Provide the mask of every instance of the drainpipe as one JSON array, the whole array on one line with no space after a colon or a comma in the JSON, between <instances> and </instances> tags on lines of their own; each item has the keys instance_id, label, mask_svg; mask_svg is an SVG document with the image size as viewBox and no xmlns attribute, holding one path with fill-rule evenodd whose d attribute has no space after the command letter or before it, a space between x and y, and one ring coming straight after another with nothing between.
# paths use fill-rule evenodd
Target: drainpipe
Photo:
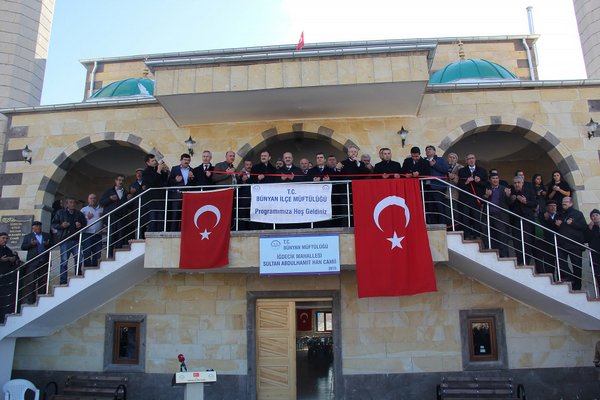
<instances>
[{"instance_id":1,"label":"drainpipe","mask_svg":"<svg viewBox=\"0 0 600 400\"><path fill-rule=\"evenodd\" d=\"M89 90L88 99L93 94L93 90L95 81L95 74L98 66L98 62L96 61L94 61L94 65L91 73L90 82L90 86Z\"/></svg>"}]
</instances>

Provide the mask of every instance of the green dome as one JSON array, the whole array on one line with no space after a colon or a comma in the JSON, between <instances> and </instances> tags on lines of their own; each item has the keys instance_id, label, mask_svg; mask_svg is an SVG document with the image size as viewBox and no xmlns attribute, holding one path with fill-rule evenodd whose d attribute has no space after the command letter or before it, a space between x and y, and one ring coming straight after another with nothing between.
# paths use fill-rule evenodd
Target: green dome
<instances>
[{"instance_id":1,"label":"green dome","mask_svg":"<svg viewBox=\"0 0 600 400\"><path fill-rule=\"evenodd\" d=\"M465 59L452 63L437 71L432 75L429 81L430 84L451 83L480 82L481 81L495 81L518 80L517 77L501 65L482 59Z\"/></svg>"},{"instance_id":2,"label":"green dome","mask_svg":"<svg viewBox=\"0 0 600 400\"><path fill-rule=\"evenodd\" d=\"M90 99L101 99L119 97L149 97L153 96L154 90L154 81L147 78L131 78L114 82L100 89L90 96Z\"/></svg>"}]
</instances>

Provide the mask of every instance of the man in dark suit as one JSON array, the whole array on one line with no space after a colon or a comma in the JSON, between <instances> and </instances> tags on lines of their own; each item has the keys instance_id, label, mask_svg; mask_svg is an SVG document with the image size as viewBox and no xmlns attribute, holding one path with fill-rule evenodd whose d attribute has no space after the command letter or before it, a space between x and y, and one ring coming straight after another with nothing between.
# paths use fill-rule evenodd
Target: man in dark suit
<instances>
[{"instance_id":1,"label":"man in dark suit","mask_svg":"<svg viewBox=\"0 0 600 400\"><path fill-rule=\"evenodd\" d=\"M32 226L32 231L24 236L20 250L27 251L27 263L23 271L21 271L21 278L20 287L22 291L20 298L24 300L27 304L33 304L36 300L36 294L46 294L48 271L48 266L49 254L40 257L36 257L51 247L51 234L42 231L42 223L39 221L33 221Z\"/></svg>"},{"instance_id":2,"label":"man in dark suit","mask_svg":"<svg viewBox=\"0 0 600 400\"><path fill-rule=\"evenodd\" d=\"M253 165L251 171L251 176L248 182L252 184L261 183L271 183L279 181L278 176L272 176L278 173L274 166L270 163L271 157L270 153L267 151L263 151L260 155L260 163Z\"/></svg>"},{"instance_id":3,"label":"man in dark suit","mask_svg":"<svg viewBox=\"0 0 600 400\"><path fill-rule=\"evenodd\" d=\"M321 152L316 153L315 166L309 169L308 174L308 181L329 181L331 176L335 175L336 171L328 167L324 154Z\"/></svg>"},{"instance_id":4,"label":"man in dark suit","mask_svg":"<svg viewBox=\"0 0 600 400\"><path fill-rule=\"evenodd\" d=\"M347 151L348 158L345 159L337 163L336 168L339 175L342 175L342 179L347 180L360 179L365 178L359 175L370 174L370 170L366 166L364 162L360 161L358 154L359 150L357 146L351 145Z\"/></svg>"},{"instance_id":5,"label":"man in dark suit","mask_svg":"<svg viewBox=\"0 0 600 400\"><path fill-rule=\"evenodd\" d=\"M501 258L508 257L508 248L507 243L510 237L511 228L509 214L505 211L509 209L508 199L510 193L510 189L500 183L499 175L495 173L490 173L489 178L490 182L489 186L486 190L484 195L485 199L491 203L488 208L490 226L489 226L491 241L491 248L499 250L499 255ZM487 240L484 244L487 246Z\"/></svg>"},{"instance_id":6,"label":"man in dark suit","mask_svg":"<svg viewBox=\"0 0 600 400\"><path fill-rule=\"evenodd\" d=\"M487 179L488 175L486 170L480 166L476 164L476 158L474 154L468 154L465 159L467 165L458 171L458 186L461 190L458 197L459 205L459 220L463 226L465 239L474 239L480 236L482 232L481 219L482 218L481 211L483 205L480 199L485 195L485 190L488 184Z\"/></svg>"},{"instance_id":7,"label":"man in dark suit","mask_svg":"<svg viewBox=\"0 0 600 400\"><path fill-rule=\"evenodd\" d=\"M415 146L411 148L410 153L410 157L406 158L403 163L402 168L402 173L409 177L430 176L430 166L427 160L421 157L420 148Z\"/></svg>"},{"instance_id":8,"label":"man in dark suit","mask_svg":"<svg viewBox=\"0 0 600 400\"><path fill-rule=\"evenodd\" d=\"M402 173L402 167L400 163L392 160L392 153L390 149L386 147L381 148L379 153L382 160L374 166L373 174L380 175L375 178L389 179L387 178L400 178Z\"/></svg>"},{"instance_id":9,"label":"man in dark suit","mask_svg":"<svg viewBox=\"0 0 600 400\"><path fill-rule=\"evenodd\" d=\"M522 176L515 176L513 179L513 184L511 188L508 201L511 212L523 218L522 231L521 228L521 219L513 217L511 222L513 227L513 246L515 249L518 265L529 265L533 252L533 246L535 239L535 226L529 222L535 220L535 211L538 205L533 189L524 185L524 180ZM525 255L523 254L522 247L523 241L525 244Z\"/></svg>"},{"instance_id":10,"label":"man in dark suit","mask_svg":"<svg viewBox=\"0 0 600 400\"><path fill-rule=\"evenodd\" d=\"M100 200L100 206L102 206L104 215L108 214L114 210L119 209L111 215L109 230L109 256L112 256L114 249L122 246L127 235L130 234L133 228L128 213L129 207L120 207L133 197L123 185L124 179L124 175L117 175L114 181L115 185L105 191Z\"/></svg>"},{"instance_id":11,"label":"man in dark suit","mask_svg":"<svg viewBox=\"0 0 600 400\"><path fill-rule=\"evenodd\" d=\"M556 223L558 229L558 233L567 238L558 237L558 243L559 267L562 281L571 281L573 290L581 290L582 282L582 260L583 246L581 246L585 241L586 232L588 226L583 213L575 208L571 197L563 197L562 202L562 210ZM569 270L568 263L570 258L572 268L572 272Z\"/></svg>"},{"instance_id":12,"label":"man in dark suit","mask_svg":"<svg viewBox=\"0 0 600 400\"><path fill-rule=\"evenodd\" d=\"M194 172L190 166L191 160L191 156L186 153L180 155L180 165L173 167L170 172L168 182L168 186L173 187L178 187L195 186L196 182ZM181 218L182 198L183 193L181 189L169 189L169 209L170 231L179 231Z\"/></svg>"},{"instance_id":13,"label":"man in dark suit","mask_svg":"<svg viewBox=\"0 0 600 400\"><path fill-rule=\"evenodd\" d=\"M212 185L213 181L211 177L214 170L215 166L211 164L212 157L212 153L208 150L204 150L202 154L202 164L194 168L193 172L195 179L195 185L202 186L208 185Z\"/></svg>"},{"instance_id":14,"label":"man in dark suit","mask_svg":"<svg viewBox=\"0 0 600 400\"><path fill-rule=\"evenodd\" d=\"M167 165L163 162L159 163L154 154L147 153L144 158L146 167L142 173L142 179L143 183L142 188L145 192L142 201L143 206L141 226L147 226L147 231L152 232L156 232L162 230L163 226L164 210L164 203L165 193L159 190L149 190L149 189L166 187L169 175L169 171Z\"/></svg>"},{"instance_id":15,"label":"man in dark suit","mask_svg":"<svg viewBox=\"0 0 600 400\"><path fill-rule=\"evenodd\" d=\"M283 160L284 164L281 168L277 170L277 173L282 175L279 178L281 182L299 182L304 180L304 175L301 169L293 164L293 156L291 152L285 152L283 155Z\"/></svg>"}]
</instances>

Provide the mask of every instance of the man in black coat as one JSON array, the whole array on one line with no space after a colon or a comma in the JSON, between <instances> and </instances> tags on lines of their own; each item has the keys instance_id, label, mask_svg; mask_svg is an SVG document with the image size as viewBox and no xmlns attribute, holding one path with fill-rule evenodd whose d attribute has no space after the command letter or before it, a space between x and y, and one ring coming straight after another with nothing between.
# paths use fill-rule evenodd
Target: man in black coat
<instances>
[{"instance_id":1,"label":"man in black coat","mask_svg":"<svg viewBox=\"0 0 600 400\"><path fill-rule=\"evenodd\" d=\"M215 168L215 166L211 164L212 157L212 153L208 150L204 150L202 154L202 163L195 168L194 167L193 173L195 177L195 184L200 186L211 185L213 184L212 176L212 172Z\"/></svg>"},{"instance_id":2,"label":"man in black coat","mask_svg":"<svg viewBox=\"0 0 600 400\"><path fill-rule=\"evenodd\" d=\"M170 172L168 182L168 186L173 187L182 187L195 186L197 185L193 169L190 167L191 157L187 152L180 155L180 165L173 167ZM169 209L170 231L179 231L180 229L182 202L183 190L181 189L169 189Z\"/></svg>"},{"instance_id":3,"label":"man in black coat","mask_svg":"<svg viewBox=\"0 0 600 400\"><path fill-rule=\"evenodd\" d=\"M594 273L597 285L600 285L600 210L594 208L590 213L590 217L591 221L588 225L588 229L586 235L586 240L592 250L592 258L594 270Z\"/></svg>"},{"instance_id":4,"label":"man in black coat","mask_svg":"<svg viewBox=\"0 0 600 400\"><path fill-rule=\"evenodd\" d=\"M515 214L523 218L522 229L521 231L521 218L513 217L511 221L513 228L513 246L516 253L518 265L529 265L533 254L533 246L535 239L535 226L529 222L535 220L535 211L538 206L535 193L530 186L526 188L523 176L515 176L513 179L513 184L510 189L510 194L508 200L510 210ZM525 256L523 253L523 240L525 244Z\"/></svg>"},{"instance_id":5,"label":"man in black coat","mask_svg":"<svg viewBox=\"0 0 600 400\"><path fill-rule=\"evenodd\" d=\"M381 176L377 176L374 178L380 178L384 179L393 178L400 178L402 173L402 167L400 163L392 160L392 153L389 148L385 147L386 148L381 148L379 154L382 159L379 163L375 164L374 168L373 173Z\"/></svg>"},{"instance_id":6,"label":"man in black coat","mask_svg":"<svg viewBox=\"0 0 600 400\"><path fill-rule=\"evenodd\" d=\"M556 226L556 222L559 218L556 201L552 200L548 200L545 206L545 210L539 211L539 219L542 225L547 228L544 232L544 236L543 240L537 240L536 247L538 255L537 258L542 260L542 269L537 268L537 272L548 273L555 279L557 260L556 256L555 235L558 231L558 227Z\"/></svg>"},{"instance_id":7,"label":"man in black coat","mask_svg":"<svg viewBox=\"0 0 600 400\"><path fill-rule=\"evenodd\" d=\"M581 290L582 264L582 256L583 248L580 244L584 243L586 231L588 227L582 212L574 208L573 202L571 197L563 197L562 202L562 210L556 223L559 233L569 239L558 238L559 267L561 280L566 281L572 281L572 290ZM569 258L572 266L572 273L569 269L568 264Z\"/></svg>"},{"instance_id":8,"label":"man in black coat","mask_svg":"<svg viewBox=\"0 0 600 400\"><path fill-rule=\"evenodd\" d=\"M511 228L509 214L505 211L509 209L508 199L511 190L501 184L498 174L490 174L490 182L489 186L486 190L484 195L485 199L491 203L488 208L490 224L489 228L491 240L491 248L499 250L499 255L501 258L508 257L508 248L507 243L510 236L510 232Z\"/></svg>"},{"instance_id":9,"label":"man in black coat","mask_svg":"<svg viewBox=\"0 0 600 400\"><path fill-rule=\"evenodd\" d=\"M332 169L327 165L324 153L318 152L315 157L315 166L309 169L308 174L308 181L323 181L325 182L330 181L330 177L336 174L336 171Z\"/></svg>"},{"instance_id":10,"label":"man in black coat","mask_svg":"<svg viewBox=\"0 0 600 400\"><path fill-rule=\"evenodd\" d=\"M142 200L142 217L141 226L147 226L147 232L155 232L163 230L164 224L164 206L165 192L158 190L149 190L161 188L167 186L169 171L167 165L163 162L159 163L154 154L145 154L144 159L146 166L142 173L143 187L144 192Z\"/></svg>"},{"instance_id":11,"label":"man in black coat","mask_svg":"<svg viewBox=\"0 0 600 400\"><path fill-rule=\"evenodd\" d=\"M458 199L459 205L458 209L459 213L458 219L463 226L465 239L474 239L481 235L482 231L481 220L482 216L481 212L483 204L480 199L485 195L485 190L488 185L488 176L487 171L476 163L476 158L474 154L468 154L465 159L466 161L466 166L458 170L458 187L462 189L459 193Z\"/></svg>"},{"instance_id":12,"label":"man in black coat","mask_svg":"<svg viewBox=\"0 0 600 400\"><path fill-rule=\"evenodd\" d=\"M359 150L357 146L351 145L347 151L348 158L345 159L337 163L336 168L339 175L341 175L340 179L346 180L363 179L362 175L370 174L370 170L366 166L364 162L360 161L358 154Z\"/></svg>"},{"instance_id":13,"label":"man in black coat","mask_svg":"<svg viewBox=\"0 0 600 400\"><path fill-rule=\"evenodd\" d=\"M33 221L32 226L32 231L24 236L21 246L21 250L27 251L27 262L23 271L21 271L21 278L20 287L22 291L20 298L30 305L36 302L36 294L46 294L49 254L47 253L41 257L36 257L51 247L51 234L42 231L42 223L39 221Z\"/></svg>"},{"instance_id":14,"label":"man in black coat","mask_svg":"<svg viewBox=\"0 0 600 400\"><path fill-rule=\"evenodd\" d=\"M270 163L271 157L270 153L267 151L263 151L260 155L260 163L253 165L251 171L251 176L248 182L252 184L261 183L271 183L275 182L280 181L279 177L273 176L278 173L274 166Z\"/></svg>"},{"instance_id":15,"label":"man in black coat","mask_svg":"<svg viewBox=\"0 0 600 400\"><path fill-rule=\"evenodd\" d=\"M5 232L0 232L0 323L4 323L6 314L11 314L15 312L15 298L17 270L19 262L19 258L18 254L7 246L8 240L8 234Z\"/></svg>"},{"instance_id":16,"label":"man in black coat","mask_svg":"<svg viewBox=\"0 0 600 400\"><path fill-rule=\"evenodd\" d=\"M421 157L420 148L415 146L411 148L410 152L410 156L405 159L402 166L402 173L409 177L430 176L430 166L427 160Z\"/></svg>"},{"instance_id":17,"label":"man in black coat","mask_svg":"<svg viewBox=\"0 0 600 400\"><path fill-rule=\"evenodd\" d=\"M57 231L57 241L62 242L60 245L61 260L60 267L60 285L67 284L68 278L68 261L71 254L75 261L75 270L78 275L82 275L81 261L77 267L77 259L83 260L83 255L78 253L79 244L78 235L70 237L79 230L87 225L87 220L83 214L79 210L75 209L75 198L68 196L65 199L65 208L59 210L55 215L52 221L52 227Z\"/></svg>"},{"instance_id":18,"label":"man in black coat","mask_svg":"<svg viewBox=\"0 0 600 400\"><path fill-rule=\"evenodd\" d=\"M277 170L277 173L282 175L278 178L282 182L299 182L304 181L304 175L301 169L293 164L293 156L291 152L285 152L282 157L284 164L281 168Z\"/></svg>"},{"instance_id":19,"label":"man in black coat","mask_svg":"<svg viewBox=\"0 0 600 400\"><path fill-rule=\"evenodd\" d=\"M109 256L112 256L114 248L118 248L122 246L126 237L134 230L134 226L130 217L131 209L128 207L122 207L132 196L124 186L124 175L117 175L114 181L115 185L105 191L100 200L100 206L102 206L104 215L108 214L114 210L119 209L111 214L108 236L109 244Z\"/></svg>"}]
</instances>

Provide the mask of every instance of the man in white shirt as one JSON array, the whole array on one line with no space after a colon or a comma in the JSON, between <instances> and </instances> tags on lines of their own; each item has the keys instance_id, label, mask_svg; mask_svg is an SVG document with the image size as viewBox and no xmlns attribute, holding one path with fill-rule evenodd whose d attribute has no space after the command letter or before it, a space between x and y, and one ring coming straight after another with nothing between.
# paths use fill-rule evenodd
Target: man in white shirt
<instances>
[{"instance_id":1,"label":"man in white shirt","mask_svg":"<svg viewBox=\"0 0 600 400\"><path fill-rule=\"evenodd\" d=\"M103 208L98 203L97 195L94 193L88 194L88 205L84 207L80 210L84 215L87 220L87 227L83 233L83 240L82 244L85 267L97 267L101 255L102 245L102 237L103 221L99 219L103 214Z\"/></svg>"}]
</instances>

